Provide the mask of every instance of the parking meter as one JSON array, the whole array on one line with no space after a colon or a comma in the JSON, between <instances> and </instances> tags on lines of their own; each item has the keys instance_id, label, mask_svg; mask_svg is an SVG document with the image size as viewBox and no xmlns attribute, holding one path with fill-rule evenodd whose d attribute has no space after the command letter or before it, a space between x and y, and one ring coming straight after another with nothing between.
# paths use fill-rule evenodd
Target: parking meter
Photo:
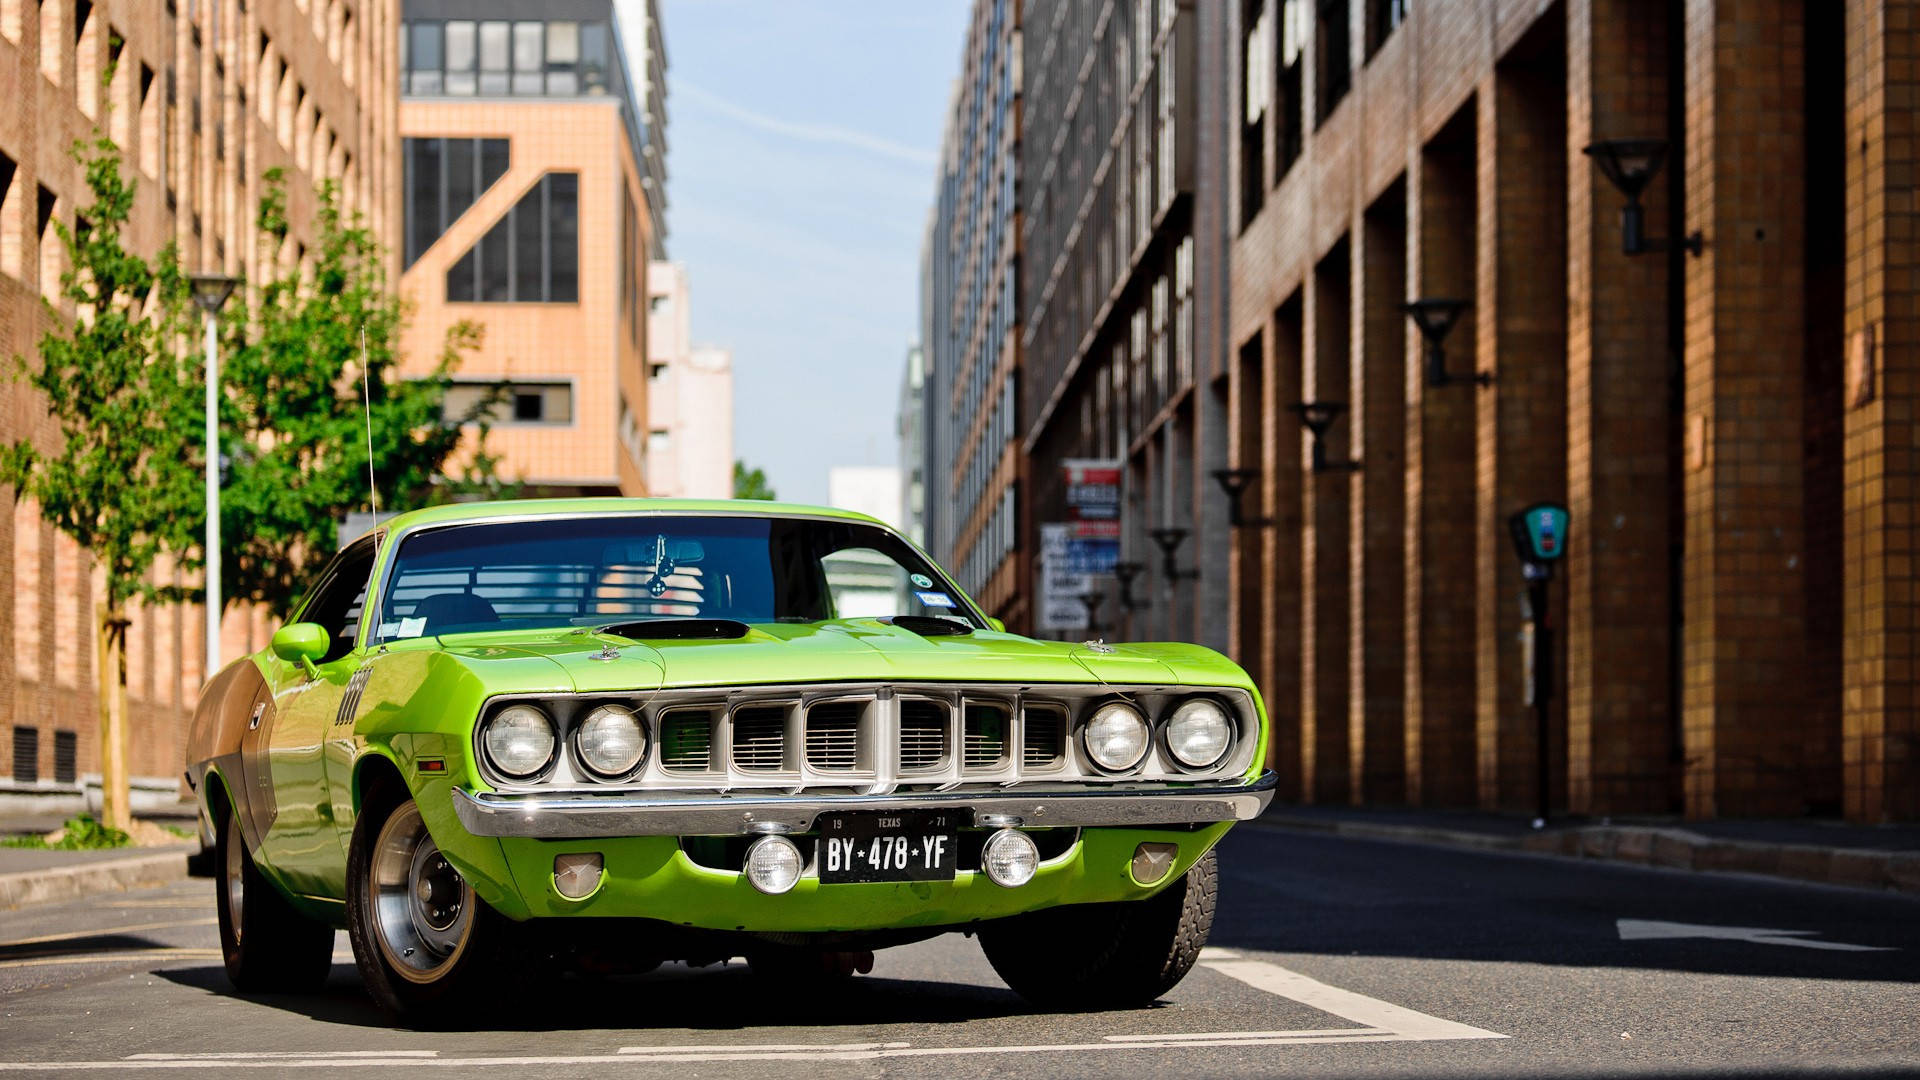
<instances>
[{"instance_id":1,"label":"parking meter","mask_svg":"<svg viewBox=\"0 0 1920 1080\"><path fill-rule=\"evenodd\" d=\"M1554 565L1563 558L1567 547L1570 519L1566 506L1542 501L1509 516L1509 530L1528 586L1525 623L1521 632L1524 652L1526 702L1536 709L1539 812L1534 824L1537 829L1545 826L1550 809L1550 733L1549 704L1553 686L1551 625L1548 619L1548 584L1552 578Z\"/></svg>"}]
</instances>

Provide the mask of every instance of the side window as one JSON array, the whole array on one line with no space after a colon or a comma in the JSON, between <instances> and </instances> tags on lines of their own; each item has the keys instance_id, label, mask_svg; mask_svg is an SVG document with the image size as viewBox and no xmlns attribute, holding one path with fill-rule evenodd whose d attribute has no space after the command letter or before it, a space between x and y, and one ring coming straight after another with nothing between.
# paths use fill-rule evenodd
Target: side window
<instances>
[{"instance_id":1,"label":"side window","mask_svg":"<svg viewBox=\"0 0 1920 1080\"><path fill-rule=\"evenodd\" d=\"M375 538L367 537L349 546L326 570L301 615L301 621L316 623L327 628L331 645L320 663L336 661L353 649L376 552Z\"/></svg>"}]
</instances>

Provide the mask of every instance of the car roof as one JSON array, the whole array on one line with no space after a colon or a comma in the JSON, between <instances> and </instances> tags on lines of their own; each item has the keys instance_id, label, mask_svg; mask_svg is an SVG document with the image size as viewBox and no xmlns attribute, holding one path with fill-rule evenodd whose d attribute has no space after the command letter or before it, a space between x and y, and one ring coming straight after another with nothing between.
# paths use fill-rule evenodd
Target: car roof
<instances>
[{"instance_id":1,"label":"car roof","mask_svg":"<svg viewBox=\"0 0 1920 1080\"><path fill-rule=\"evenodd\" d=\"M417 527L456 523L469 520L592 514L674 513L678 512L771 518L790 517L835 518L887 527L884 523L867 515L838 508L757 500L717 500L607 497L502 500L451 503L403 512L383 524L390 533L407 531Z\"/></svg>"}]
</instances>

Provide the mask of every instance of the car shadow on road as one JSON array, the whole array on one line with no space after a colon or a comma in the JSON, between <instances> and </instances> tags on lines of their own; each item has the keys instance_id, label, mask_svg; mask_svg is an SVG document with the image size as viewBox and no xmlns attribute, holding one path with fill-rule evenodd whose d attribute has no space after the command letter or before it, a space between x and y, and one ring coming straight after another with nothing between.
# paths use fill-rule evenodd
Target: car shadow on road
<instances>
[{"instance_id":1,"label":"car shadow on road","mask_svg":"<svg viewBox=\"0 0 1920 1080\"><path fill-rule=\"evenodd\" d=\"M1592 861L1492 852L1473 852L1264 828L1242 828L1230 833L1220 847L1220 899L1210 943L1216 946L1275 953L1363 956L1661 970L1690 973L1920 983L1920 899L1898 894L1814 886L1747 876L1659 870Z\"/></svg>"},{"instance_id":2,"label":"car shadow on road","mask_svg":"<svg viewBox=\"0 0 1920 1080\"><path fill-rule=\"evenodd\" d=\"M463 1025L484 1031L546 1031L591 1029L729 1031L755 1028L865 1026L885 1024L950 1024L1031 1014L1031 1008L1009 990L972 985L870 976L810 982L803 987L757 978L739 963L693 970L674 964L648 974L599 978L540 975L538 994L505 993L462 1014ZM352 963L336 963L325 988L313 994L250 994L236 991L219 965L161 969L154 974L179 985L282 1010L325 1023L391 1029L395 1023L372 1003Z\"/></svg>"}]
</instances>

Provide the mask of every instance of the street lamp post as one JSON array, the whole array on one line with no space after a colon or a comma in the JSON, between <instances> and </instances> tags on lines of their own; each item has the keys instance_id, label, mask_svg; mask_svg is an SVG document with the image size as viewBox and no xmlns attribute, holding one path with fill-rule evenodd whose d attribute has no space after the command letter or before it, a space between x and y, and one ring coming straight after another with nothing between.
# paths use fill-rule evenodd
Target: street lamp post
<instances>
[{"instance_id":1,"label":"street lamp post","mask_svg":"<svg viewBox=\"0 0 1920 1080\"><path fill-rule=\"evenodd\" d=\"M218 315L237 284L237 279L222 274L195 274L190 277L193 299L203 312L206 375L205 392L205 499L206 677L210 679L220 666L221 582L221 544L219 511L220 465L218 423L219 379L217 345Z\"/></svg>"}]
</instances>

